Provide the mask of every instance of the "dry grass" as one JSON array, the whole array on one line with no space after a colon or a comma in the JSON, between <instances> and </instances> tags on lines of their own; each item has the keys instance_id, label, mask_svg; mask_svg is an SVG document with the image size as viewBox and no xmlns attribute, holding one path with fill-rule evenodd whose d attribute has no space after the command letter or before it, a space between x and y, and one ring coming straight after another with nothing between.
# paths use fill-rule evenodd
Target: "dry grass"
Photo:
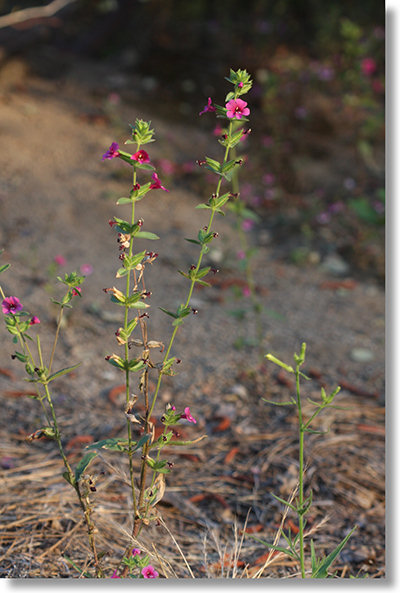
<instances>
[{"instance_id":1,"label":"dry grass","mask_svg":"<svg viewBox=\"0 0 400 593\"><path fill-rule=\"evenodd\" d=\"M246 534L253 533L257 538L282 545L281 530L294 525L294 518L273 499L271 492L288 499L293 496L297 483L295 418L286 409L272 407L260 401L258 392L262 389L269 399L286 399L285 389L271 376L241 377L248 396L234 399L230 393L221 394L219 414L212 403L203 403L203 419L197 432L208 431L208 437L193 451L170 452L175 468L164 498L158 506L161 519L145 531L139 541L131 543L147 551L163 578L231 578L297 577L299 568L294 561L280 553L273 552ZM384 409L375 402L343 393L339 398L344 410L330 409L322 419L321 429L331 428L327 435L310 437L307 448L307 483L313 488L314 500L308 527L320 553L330 551L354 524L360 526L336 564L338 576L364 574L380 578L384 572ZM44 441L28 444L22 435L3 429L1 434L2 450L1 492L0 571L4 577L79 577L78 572L67 562L66 557L72 558L79 567L91 567L91 556L74 493L61 476L63 469L52 444ZM94 495L98 550L105 552L104 563L111 575L130 539L131 527L127 468L119 458L105 453L94 463L93 470L98 476L97 491ZM34 401L21 410L20 399L7 401L15 412L29 416L34 413ZM72 449L69 460L74 463L81 457L81 450ZM105 420L110 411L106 405L98 421ZM220 411L230 410L231 417L229 423Z\"/></svg>"}]
</instances>

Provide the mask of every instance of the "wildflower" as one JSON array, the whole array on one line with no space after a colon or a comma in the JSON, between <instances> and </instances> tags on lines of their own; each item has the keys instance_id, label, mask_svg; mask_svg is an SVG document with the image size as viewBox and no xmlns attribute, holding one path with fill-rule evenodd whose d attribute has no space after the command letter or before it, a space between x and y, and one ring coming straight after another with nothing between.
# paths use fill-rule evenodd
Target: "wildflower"
<instances>
[{"instance_id":1,"label":"wildflower","mask_svg":"<svg viewBox=\"0 0 400 593\"><path fill-rule=\"evenodd\" d=\"M168 192L170 191L163 186L162 186L157 174L157 173L154 172L152 175L153 182L150 186L150 189L161 189Z\"/></svg>"},{"instance_id":2,"label":"wildflower","mask_svg":"<svg viewBox=\"0 0 400 593\"><path fill-rule=\"evenodd\" d=\"M361 61L361 69L363 74L368 77L372 75L376 70L377 66L375 60L372 58L367 58L369 57L365 58Z\"/></svg>"},{"instance_id":3,"label":"wildflower","mask_svg":"<svg viewBox=\"0 0 400 593\"><path fill-rule=\"evenodd\" d=\"M134 557L141 554L141 550L137 548L133 548L131 554Z\"/></svg>"},{"instance_id":4,"label":"wildflower","mask_svg":"<svg viewBox=\"0 0 400 593\"><path fill-rule=\"evenodd\" d=\"M66 259L61 255L56 255L54 258L54 262L59 266L64 266L66 263Z\"/></svg>"},{"instance_id":5,"label":"wildflower","mask_svg":"<svg viewBox=\"0 0 400 593\"><path fill-rule=\"evenodd\" d=\"M90 264L82 264L80 268L81 273L86 276L88 276L92 274L93 272L93 266Z\"/></svg>"},{"instance_id":6,"label":"wildflower","mask_svg":"<svg viewBox=\"0 0 400 593\"><path fill-rule=\"evenodd\" d=\"M167 175L171 175L173 174L175 170L175 166L173 162L168 159L161 159L159 162L159 167L161 168L162 172L166 174Z\"/></svg>"},{"instance_id":7,"label":"wildflower","mask_svg":"<svg viewBox=\"0 0 400 593\"><path fill-rule=\"evenodd\" d=\"M79 287L75 287L73 288L72 289L72 295L75 296L81 296L81 288Z\"/></svg>"},{"instance_id":8,"label":"wildflower","mask_svg":"<svg viewBox=\"0 0 400 593\"><path fill-rule=\"evenodd\" d=\"M156 578L160 575L159 574L154 568L152 565L148 565L142 569L141 573L143 576L143 578Z\"/></svg>"},{"instance_id":9,"label":"wildflower","mask_svg":"<svg viewBox=\"0 0 400 593\"><path fill-rule=\"evenodd\" d=\"M150 159L148 153L144 150L139 150L139 151L132 155L131 158L136 161L140 163L149 163L150 161Z\"/></svg>"},{"instance_id":10,"label":"wildflower","mask_svg":"<svg viewBox=\"0 0 400 593\"><path fill-rule=\"evenodd\" d=\"M119 156L119 145L116 143L114 141L103 155L102 158L103 162L106 159L111 159L115 158Z\"/></svg>"},{"instance_id":11,"label":"wildflower","mask_svg":"<svg viewBox=\"0 0 400 593\"><path fill-rule=\"evenodd\" d=\"M244 260L246 257L245 251L241 250L237 252L237 259L240 260Z\"/></svg>"},{"instance_id":12,"label":"wildflower","mask_svg":"<svg viewBox=\"0 0 400 593\"><path fill-rule=\"evenodd\" d=\"M250 219L245 219L242 223L242 227L243 231L247 232L251 230L252 229L254 225L254 221Z\"/></svg>"},{"instance_id":13,"label":"wildflower","mask_svg":"<svg viewBox=\"0 0 400 593\"><path fill-rule=\"evenodd\" d=\"M30 326L35 325L40 323L40 320L37 316L33 316L31 319L29 324Z\"/></svg>"},{"instance_id":14,"label":"wildflower","mask_svg":"<svg viewBox=\"0 0 400 593\"><path fill-rule=\"evenodd\" d=\"M316 219L319 224L328 224L331 218L331 215L328 213L330 212L322 212L317 215Z\"/></svg>"},{"instance_id":15,"label":"wildflower","mask_svg":"<svg viewBox=\"0 0 400 593\"><path fill-rule=\"evenodd\" d=\"M273 174L269 173L268 173L264 175L263 178L264 183L268 185L272 185L275 181L275 177Z\"/></svg>"},{"instance_id":16,"label":"wildflower","mask_svg":"<svg viewBox=\"0 0 400 593\"><path fill-rule=\"evenodd\" d=\"M13 314L18 311L22 310L23 307L21 303L17 297L11 296L9 297L5 297L5 298L2 302L2 308L3 314Z\"/></svg>"},{"instance_id":17,"label":"wildflower","mask_svg":"<svg viewBox=\"0 0 400 593\"><path fill-rule=\"evenodd\" d=\"M244 286L242 292L243 296L247 298L251 296L251 292L249 287L248 286Z\"/></svg>"},{"instance_id":18,"label":"wildflower","mask_svg":"<svg viewBox=\"0 0 400 593\"><path fill-rule=\"evenodd\" d=\"M249 115L250 111L248 107L246 102L240 99L232 99L226 103L227 112L226 114L228 118L232 119L237 118L235 119L240 119L244 116Z\"/></svg>"},{"instance_id":19,"label":"wildflower","mask_svg":"<svg viewBox=\"0 0 400 593\"><path fill-rule=\"evenodd\" d=\"M216 110L216 109L212 104L212 100L209 96L207 104L205 106L201 112L199 112L199 116L207 112L215 112Z\"/></svg>"},{"instance_id":20,"label":"wildflower","mask_svg":"<svg viewBox=\"0 0 400 593\"><path fill-rule=\"evenodd\" d=\"M186 407L183 414L181 414L181 418L186 419L190 422L197 423L196 419L191 415L189 407Z\"/></svg>"},{"instance_id":21,"label":"wildflower","mask_svg":"<svg viewBox=\"0 0 400 593\"><path fill-rule=\"evenodd\" d=\"M117 568L113 573L111 577L109 578L121 578L121 577L117 575Z\"/></svg>"}]
</instances>

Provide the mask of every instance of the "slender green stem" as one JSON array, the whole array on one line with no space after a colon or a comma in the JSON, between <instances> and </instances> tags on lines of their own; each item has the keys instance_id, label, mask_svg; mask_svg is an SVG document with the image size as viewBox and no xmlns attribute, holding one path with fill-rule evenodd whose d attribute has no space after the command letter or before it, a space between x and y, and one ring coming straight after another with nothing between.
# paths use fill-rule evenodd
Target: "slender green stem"
<instances>
[{"instance_id":1,"label":"slender green stem","mask_svg":"<svg viewBox=\"0 0 400 593\"><path fill-rule=\"evenodd\" d=\"M300 561L301 573L302 578L305 578L304 547L304 520L303 516L304 494L304 430L300 392L300 376L299 363L296 366L296 390L298 414L299 436L299 489L298 506L299 510L298 514L299 530Z\"/></svg>"},{"instance_id":2,"label":"slender green stem","mask_svg":"<svg viewBox=\"0 0 400 593\"><path fill-rule=\"evenodd\" d=\"M129 467L133 506L134 510L134 516L136 517L138 511L137 506L136 493L134 481L133 454L132 428L130 419L127 417L128 448ZM130 371L127 369L125 373L126 393L126 402L128 405L130 398ZM126 284L125 295L128 299L130 291L130 282L131 272L129 269L129 273L126 276ZM125 305L124 320L124 329L127 330L128 324L129 305ZM134 225L135 213L135 201L132 201L131 218L131 224ZM125 360L129 360L129 346L127 341L124 346L125 354ZM133 248L133 241L131 238L129 246L129 256L132 256ZM136 170L134 166L133 171L133 187L136 183ZM137 149L138 151L141 145L137 142Z\"/></svg>"},{"instance_id":3,"label":"slender green stem","mask_svg":"<svg viewBox=\"0 0 400 593\"><path fill-rule=\"evenodd\" d=\"M55 352L59 336L62 320L64 307L61 304L60 309L58 316L56 331L50 359L48 372L50 374L53 362Z\"/></svg>"},{"instance_id":4,"label":"slender green stem","mask_svg":"<svg viewBox=\"0 0 400 593\"><path fill-rule=\"evenodd\" d=\"M76 492L84 515L87 526L89 542L92 550L96 569L96 574L98 577L102 577L103 573L99 563L94 536L94 526L91 518L90 505L84 501L79 485L75 478L73 471L70 465L62 445L61 437L56 414L47 382L43 384L47 400L51 413L54 431L54 436L70 482ZM41 368L43 368L43 358L41 349L39 335L37 339L38 354Z\"/></svg>"}]
</instances>

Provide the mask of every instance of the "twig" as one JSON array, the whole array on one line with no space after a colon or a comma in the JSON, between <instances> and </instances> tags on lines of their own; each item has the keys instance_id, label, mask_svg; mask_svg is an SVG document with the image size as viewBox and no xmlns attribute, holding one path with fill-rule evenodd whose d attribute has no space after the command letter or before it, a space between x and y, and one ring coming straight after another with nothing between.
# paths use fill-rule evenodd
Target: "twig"
<instances>
[{"instance_id":1,"label":"twig","mask_svg":"<svg viewBox=\"0 0 400 593\"><path fill-rule=\"evenodd\" d=\"M77 1L75 0L55 0L46 6L32 7L12 12L0 17L0 28L3 28L11 26L34 19L47 18L52 16L66 6Z\"/></svg>"}]
</instances>

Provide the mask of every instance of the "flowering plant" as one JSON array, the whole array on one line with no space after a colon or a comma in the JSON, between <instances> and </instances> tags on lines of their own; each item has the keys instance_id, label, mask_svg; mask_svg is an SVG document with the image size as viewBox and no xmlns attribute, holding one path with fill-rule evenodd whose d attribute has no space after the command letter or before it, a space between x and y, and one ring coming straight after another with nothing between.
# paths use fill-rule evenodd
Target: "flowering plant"
<instances>
[{"instance_id":1,"label":"flowering plant","mask_svg":"<svg viewBox=\"0 0 400 593\"><path fill-rule=\"evenodd\" d=\"M116 344L115 351L106 356L106 361L122 373L125 380L125 402L126 438L107 438L87 445L82 458L73 470L65 453L52 396L53 381L77 368L80 363L53 372L52 368L65 308L71 308L73 299L84 296L81 288L85 276L75 272L56 277L66 290L61 300L50 299L59 309L54 341L48 363L44 362L39 335L36 339L36 355L28 343L33 340L29 333L40 321L37 316L28 314L17 297L5 295L1 287L2 306L7 329L22 351L16 351L13 357L23 363L29 380L34 386L45 420L45 426L29 436L31 442L43 436L56 441L65 469L63 476L75 491L85 520L92 554L92 564L97 578L106 576L101 555L97 550L93 520L93 499L95 478L90 472L90 465L100 452L105 450L125 454L128 460L133 511L132 516L132 540L136 541L143 529L158 517L157 505L164 496L167 475L171 473L173 463L164 457L164 448L194 444L203 439L205 435L190 441L176 440L172 427L182 421L197 423L188 405L179 411L171 404L166 405L160 419L163 426L161 434L156 434L154 416L163 377L174 375L179 359L171 354L177 332L189 315L198 313L190 304L195 285L208 286L207 276L218 271L202 264L211 244L219 235L212 227L216 214L221 214L228 201L236 197L229 188L234 173L243 163L242 159L230 158L230 153L247 131L232 124L238 121L245 122L250 110L240 96L249 91L253 82L245 70L231 71L227 79L234 88L225 97L225 106L213 105L210 98L202 113L209 112L227 120L227 130L220 142L224 148L224 156L220 161L207 157L197 162L216 175L216 188L208 201L196 207L210 211L209 223L200 229L196 237L187 241L199 247L198 261L185 272L179 272L190 284L186 295L176 310L160 309L172 319L171 337L166 347L162 341L148 338L148 324L151 292L145 285L146 268L157 260L158 253L146 249L135 251L137 238L153 241L160 239L156 234L144 228L144 220L137 217L136 204L156 190L169 191L162 183L148 153L143 147L155 141L150 122L138 118L131 127L131 136L124 144L134 146L133 154L124 150L114 141L102 156L103 161L118 159L132 168L132 183L128 195L118 199L117 206L130 206L127 218L114 216L108 224L116 235L120 264L116 272L116 281L125 283L123 287L105 287L104 291L121 311L121 325L115 332ZM158 578L158 572L135 547L133 552L130 540L125 553L112 577ZM156 373L157 379L154 393L150 391L149 373ZM154 360L152 354L155 349L164 354L161 361ZM0 268L0 273L9 268L7 264ZM140 456L139 469L134 459ZM66 263L59 259L56 264L60 266ZM131 354L138 347L139 353ZM229 185L222 190L223 183ZM132 337L136 330L138 337Z\"/></svg>"}]
</instances>

